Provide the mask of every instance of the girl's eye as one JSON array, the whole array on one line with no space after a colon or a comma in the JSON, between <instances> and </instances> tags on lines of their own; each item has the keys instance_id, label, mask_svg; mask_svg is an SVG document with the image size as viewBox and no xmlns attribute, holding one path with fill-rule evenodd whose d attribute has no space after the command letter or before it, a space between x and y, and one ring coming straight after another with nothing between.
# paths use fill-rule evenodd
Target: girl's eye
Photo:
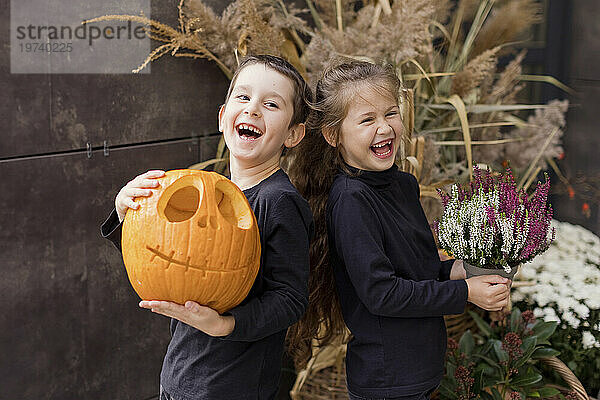
<instances>
[{"instance_id":1,"label":"girl's eye","mask_svg":"<svg viewBox=\"0 0 600 400\"><path fill-rule=\"evenodd\" d=\"M385 116L391 117L389 116L394 116L399 114L398 111L394 110L395 111L391 111Z\"/></svg>"},{"instance_id":2,"label":"girl's eye","mask_svg":"<svg viewBox=\"0 0 600 400\"><path fill-rule=\"evenodd\" d=\"M366 118L360 121L360 124L367 123L373 121L373 118L371 117L367 117L369 118Z\"/></svg>"},{"instance_id":3,"label":"girl's eye","mask_svg":"<svg viewBox=\"0 0 600 400\"><path fill-rule=\"evenodd\" d=\"M248 101L250 99L249 96L248 96L244 94L241 94L235 97L238 99L244 101Z\"/></svg>"},{"instance_id":4,"label":"girl's eye","mask_svg":"<svg viewBox=\"0 0 600 400\"><path fill-rule=\"evenodd\" d=\"M267 102L264 104L268 107L273 108L279 108L277 104L278 103L272 102Z\"/></svg>"}]
</instances>

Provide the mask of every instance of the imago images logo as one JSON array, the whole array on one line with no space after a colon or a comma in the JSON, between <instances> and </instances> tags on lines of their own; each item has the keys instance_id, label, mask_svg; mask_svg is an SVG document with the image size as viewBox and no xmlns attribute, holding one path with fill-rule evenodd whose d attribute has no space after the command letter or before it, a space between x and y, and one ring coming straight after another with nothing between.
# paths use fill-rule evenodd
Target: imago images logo
<instances>
[{"instance_id":1,"label":"imago images logo","mask_svg":"<svg viewBox=\"0 0 600 400\"><path fill-rule=\"evenodd\" d=\"M150 52L150 41L143 26L130 21L116 21L93 23L86 23L82 21L105 15L140 15L150 16L150 5L148 0L126 0L115 6L100 3L82 4L81 0L36 0L25 2L11 0L11 73L131 73Z\"/></svg>"}]
</instances>

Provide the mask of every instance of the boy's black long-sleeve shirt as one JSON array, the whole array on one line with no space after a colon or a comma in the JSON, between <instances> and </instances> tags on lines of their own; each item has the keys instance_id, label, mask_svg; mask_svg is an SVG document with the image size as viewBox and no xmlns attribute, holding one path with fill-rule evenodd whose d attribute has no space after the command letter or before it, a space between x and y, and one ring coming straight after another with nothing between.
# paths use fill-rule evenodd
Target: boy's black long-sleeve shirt
<instances>
[{"instance_id":1,"label":"boy's black long-sleeve shirt","mask_svg":"<svg viewBox=\"0 0 600 400\"><path fill-rule=\"evenodd\" d=\"M468 294L466 282L462 280L450 281L449 276L453 261L440 262L433 236L419 200L419 186L413 175L401 171L395 166L388 170L379 172L361 171L351 168L352 175L341 173L335 177L328 201L327 219L330 253L344 319L354 337L349 343L346 360L348 388L354 393L366 397L395 397L416 395L436 387L442 379L446 344L446 333L443 315L463 313Z\"/></svg>"},{"instance_id":2,"label":"boy's black long-sleeve shirt","mask_svg":"<svg viewBox=\"0 0 600 400\"><path fill-rule=\"evenodd\" d=\"M302 316L308 304L309 242L313 229L312 215L308 204L300 195L281 169L255 186L244 191L257 220L261 240L261 258L260 269L250 293L240 305L228 312L235 317L235 330L227 337L212 337L175 319L171 319L171 331L172 335L163 364L160 382L166 392L179 400L272 399L277 393L286 329ZM102 235L114 243L120 251L121 228L115 210L102 226Z\"/></svg>"}]
</instances>

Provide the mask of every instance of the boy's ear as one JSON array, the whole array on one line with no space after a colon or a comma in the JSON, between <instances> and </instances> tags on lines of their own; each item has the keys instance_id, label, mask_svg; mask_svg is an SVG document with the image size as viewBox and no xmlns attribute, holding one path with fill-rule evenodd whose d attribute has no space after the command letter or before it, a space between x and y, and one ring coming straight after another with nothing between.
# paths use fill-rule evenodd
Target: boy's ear
<instances>
[{"instance_id":1,"label":"boy's ear","mask_svg":"<svg viewBox=\"0 0 600 400\"><path fill-rule=\"evenodd\" d=\"M332 128L323 128L322 131L323 136L326 141L329 145L333 147L337 147L337 143L336 142L334 133Z\"/></svg>"},{"instance_id":2,"label":"boy's ear","mask_svg":"<svg viewBox=\"0 0 600 400\"><path fill-rule=\"evenodd\" d=\"M223 133L223 118L225 107L225 105L221 105L218 115L218 128L219 132Z\"/></svg>"},{"instance_id":3,"label":"boy's ear","mask_svg":"<svg viewBox=\"0 0 600 400\"><path fill-rule=\"evenodd\" d=\"M299 144L305 135L305 123L299 123L290 128L288 137L284 140L284 146L288 148L292 148Z\"/></svg>"}]
</instances>

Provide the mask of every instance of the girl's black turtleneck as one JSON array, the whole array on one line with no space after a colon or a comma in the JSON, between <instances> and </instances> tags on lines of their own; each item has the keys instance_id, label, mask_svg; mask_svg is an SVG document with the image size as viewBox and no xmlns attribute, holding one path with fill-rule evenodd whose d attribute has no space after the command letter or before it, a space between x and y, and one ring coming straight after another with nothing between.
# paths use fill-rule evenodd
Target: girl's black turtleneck
<instances>
[{"instance_id":1,"label":"girl's black turtleneck","mask_svg":"<svg viewBox=\"0 0 600 400\"><path fill-rule=\"evenodd\" d=\"M439 385L442 378L446 345L446 333L443 315L463 313L469 292L465 280L449 280L452 261L441 263L429 224L419 201L419 187L415 177L394 167L381 172L363 171L347 166L350 173L342 172L335 178L328 200L327 219L330 253L344 319L353 335L347 349L347 379L349 390L356 394L367 397L392 397L420 395Z\"/></svg>"}]
</instances>

